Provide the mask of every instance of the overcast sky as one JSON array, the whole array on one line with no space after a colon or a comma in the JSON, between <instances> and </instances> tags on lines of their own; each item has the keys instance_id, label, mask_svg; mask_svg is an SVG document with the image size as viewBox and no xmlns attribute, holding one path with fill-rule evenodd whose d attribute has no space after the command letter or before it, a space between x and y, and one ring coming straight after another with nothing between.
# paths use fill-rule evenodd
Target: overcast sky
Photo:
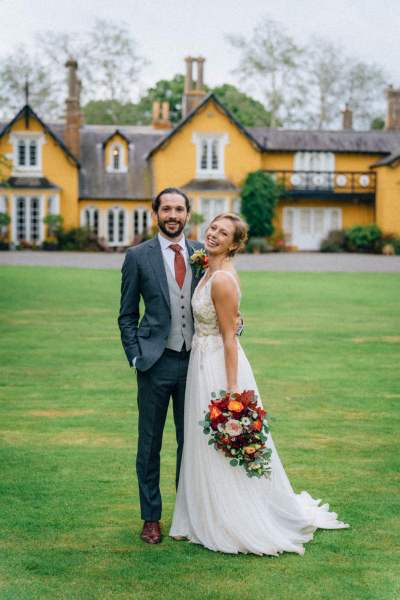
<instances>
[{"instance_id":1,"label":"overcast sky","mask_svg":"<svg viewBox=\"0 0 400 600\"><path fill-rule=\"evenodd\" d=\"M151 61L142 76L142 90L159 79L172 77L176 73L184 73L184 57L188 55L202 55L206 58L205 81L211 86L225 82L235 82L235 77L231 73L238 59L223 36L229 33L239 33L249 35L261 17L267 15L284 24L289 32L300 42L304 42L314 33L339 43L350 53L358 55L363 60L376 62L386 69L393 84L400 88L400 0L274 0L158 0L21 0L0 0L1 43L0 56L23 42L33 47L35 33L45 30L64 31L74 31L90 28L95 17L121 21L129 25L138 43L141 53Z\"/></svg>"}]
</instances>

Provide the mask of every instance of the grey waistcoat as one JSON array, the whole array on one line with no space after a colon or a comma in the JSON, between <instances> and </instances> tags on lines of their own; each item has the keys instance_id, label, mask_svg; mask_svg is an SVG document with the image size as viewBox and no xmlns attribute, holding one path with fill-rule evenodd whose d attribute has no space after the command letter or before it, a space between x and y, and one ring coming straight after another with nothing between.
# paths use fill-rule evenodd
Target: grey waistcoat
<instances>
[{"instance_id":1,"label":"grey waistcoat","mask_svg":"<svg viewBox=\"0 0 400 600\"><path fill-rule=\"evenodd\" d=\"M177 351L181 351L184 342L188 351L191 347L192 338L194 333L194 328L191 307L191 293L192 271L189 265L187 266L184 284L181 290L179 287L167 263L164 258L165 271L166 271L170 300L171 324L169 336L166 345L167 348Z\"/></svg>"}]
</instances>

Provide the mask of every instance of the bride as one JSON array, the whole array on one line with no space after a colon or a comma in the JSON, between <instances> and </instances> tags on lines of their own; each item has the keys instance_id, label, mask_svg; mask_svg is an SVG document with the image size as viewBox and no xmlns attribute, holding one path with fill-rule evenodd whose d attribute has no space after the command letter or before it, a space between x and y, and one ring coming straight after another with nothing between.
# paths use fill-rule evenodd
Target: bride
<instances>
[{"instance_id":1,"label":"bride","mask_svg":"<svg viewBox=\"0 0 400 600\"><path fill-rule=\"evenodd\" d=\"M304 490L298 495L293 491L270 434L266 446L272 450L271 465L272 473L270 478L248 477L243 467L232 467L224 454L210 446L199 422L204 419L212 393L224 389L234 393L253 389L258 394L253 372L235 333L241 293L238 278L231 259L243 245L247 237L247 226L236 214L224 213L213 219L206 232L205 245L208 255L208 268L195 290L192 301L195 327L187 379L185 405L184 447L176 501L170 535L175 539L185 539L202 545L211 550L229 553L251 553L277 556L284 551L304 554L303 544L311 540L317 528L336 529L350 527L337 519L336 513L329 511L329 505L313 498Z\"/></svg>"}]
</instances>

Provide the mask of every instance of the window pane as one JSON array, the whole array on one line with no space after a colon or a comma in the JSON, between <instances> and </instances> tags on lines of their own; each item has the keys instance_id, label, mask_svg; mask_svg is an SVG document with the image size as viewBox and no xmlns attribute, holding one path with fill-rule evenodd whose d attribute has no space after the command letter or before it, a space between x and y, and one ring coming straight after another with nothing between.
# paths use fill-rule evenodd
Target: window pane
<instances>
[{"instance_id":1,"label":"window pane","mask_svg":"<svg viewBox=\"0 0 400 600\"><path fill-rule=\"evenodd\" d=\"M84 226L88 228L90 227L90 214L89 210L86 209L84 212Z\"/></svg>"},{"instance_id":2,"label":"window pane","mask_svg":"<svg viewBox=\"0 0 400 600\"><path fill-rule=\"evenodd\" d=\"M118 216L118 241L123 243L124 239L124 231L125 215L123 210L120 210Z\"/></svg>"},{"instance_id":3,"label":"window pane","mask_svg":"<svg viewBox=\"0 0 400 600\"><path fill-rule=\"evenodd\" d=\"M25 166L26 162L26 151L25 142L23 141L19 141L18 144L18 165L21 166Z\"/></svg>"},{"instance_id":4,"label":"window pane","mask_svg":"<svg viewBox=\"0 0 400 600\"><path fill-rule=\"evenodd\" d=\"M314 211L314 233L318 234L322 234L324 230L324 212L325 212L323 208L315 208Z\"/></svg>"},{"instance_id":5,"label":"window pane","mask_svg":"<svg viewBox=\"0 0 400 600\"><path fill-rule=\"evenodd\" d=\"M92 229L96 236L98 236L98 231L99 217L99 213L97 209L93 210L93 224Z\"/></svg>"},{"instance_id":6,"label":"window pane","mask_svg":"<svg viewBox=\"0 0 400 600\"><path fill-rule=\"evenodd\" d=\"M40 223L39 216L40 218L39 207L39 198L32 198L31 201L30 222L31 241L39 241L39 231Z\"/></svg>"},{"instance_id":7,"label":"window pane","mask_svg":"<svg viewBox=\"0 0 400 600\"><path fill-rule=\"evenodd\" d=\"M114 213L111 209L108 213L108 240L110 243L114 242Z\"/></svg>"},{"instance_id":8,"label":"window pane","mask_svg":"<svg viewBox=\"0 0 400 600\"><path fill-rule=\"evenodd\" d=\"M26 240L26 205L25 198L17 198L17 203L16 201L17 207L17 240Z\"/></svg>"},{"instance_id":9,"label":"window pane","mask_svg":"<svg viewBox=\"0 0 400 600\"><path fill-rule=\"evenodd\" d=\"M309 209L300 209L300 230L302 234L307 234L311 233L311 210Z\"/></svg>"},{"instance_id":10,"label":"window pane","mask_svg":"<svg viewBox=\"0 0 400 600\"><path fill-rule=\"evenodd\" d=\"M217 140L213 140L211 148L212 148L212 161L211 166L212 170L218 170L218 142Z\"/></svg>"},{"instance_id":11,"label":"window pane","mask_svg":"<svg viewBox=\"0 0 400 600\"><path fill-rule=\"evenodd\" d=\"M31 141L29 145L29 162L30 166L36 166L37 164L37 142L35 141Z\"/></svg>"},{"instance_id":12,"label":"window pane","mask_svg":"<svg viewBox=\"0 0 400 600\"><path fill-rule=\"evenodd\" d=\"M120 151L119 149L115 147L113 150L113 169L115 170L119 170L120 168Z\"/></svg>"},{"instance_id":13,"label":"window pane","mask_svg":"<svg viewBox=\"0 0 400 600\"><path fill-rule=\"evenodd\" d=\"M143 213L143 231L146 231L148 228L148 213L149 212L145 211Z\"/></svg>"},{"instance_id":14,"label":"window pane","mask_svg":"<svg viewBox=\"0 0 400 600\"><path fill-rule=\"evenodd\" d=\"M135 210L133 214L134 224L133 222L134 235L140 234L139 233L139 211L137 210Z\"/></svg>"},{"instance_id":15,"label":"window pane","mask_svg":"<svg viewBox=\"0 0 400 600\"><path fill-rule=\"evenodd\" d=\"M203 140L201 144L201 168L202 170L206 170L208 165L208 146L207 141Z\"/></svg>"}]
</instances>

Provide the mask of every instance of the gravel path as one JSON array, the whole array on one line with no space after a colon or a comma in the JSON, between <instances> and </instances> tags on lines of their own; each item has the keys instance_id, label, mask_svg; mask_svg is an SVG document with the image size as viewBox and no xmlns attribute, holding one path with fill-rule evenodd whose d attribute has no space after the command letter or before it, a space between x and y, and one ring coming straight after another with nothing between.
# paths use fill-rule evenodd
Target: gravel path
<instances>
[{"instance_id":1,"label":"gravel path","mask_svg":"<svg viewBox=\"0 0 400 600\"><path fill-rule=\"evenodd\" d=\"M277 272L383 272L400 273L400 256L388 256L337 253L333 254L304 252L302 253L291 253L256 255L239 255L235 260L238 270L270 271ZM98 253L29 251L11 252L0 252L0 265L23 265L92 268L96 269L109 268L120 269L123 261L124 255L120 253Z\"/></svg>"}]
</instances>

